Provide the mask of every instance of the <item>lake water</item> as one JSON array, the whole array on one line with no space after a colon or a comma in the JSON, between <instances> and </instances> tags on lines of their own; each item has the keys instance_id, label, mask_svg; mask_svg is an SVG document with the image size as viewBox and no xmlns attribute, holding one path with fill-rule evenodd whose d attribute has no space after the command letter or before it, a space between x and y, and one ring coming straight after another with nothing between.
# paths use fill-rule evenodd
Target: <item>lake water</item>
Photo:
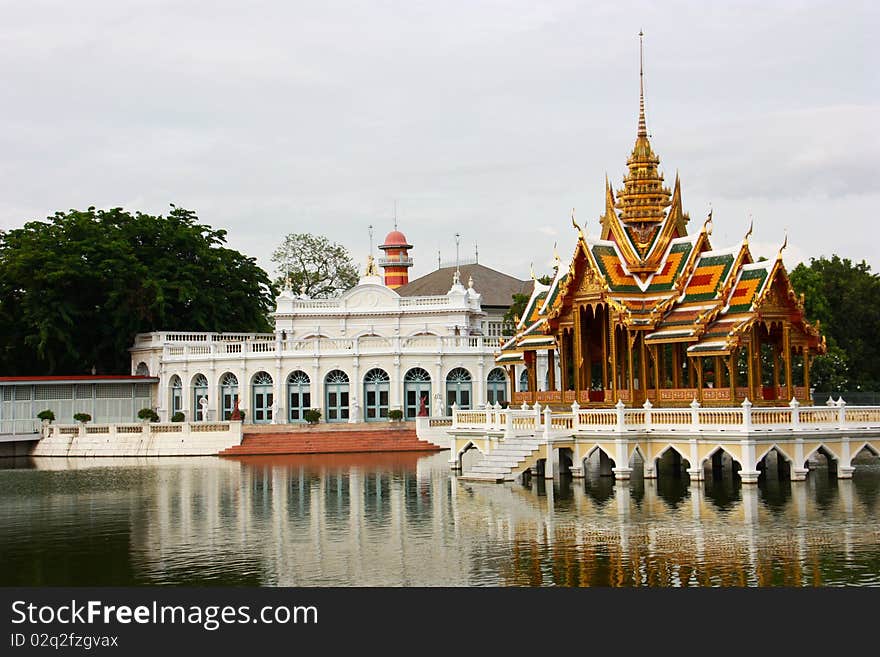
<instances>
[{"instance_id":1,"label":"lake water","mask_svg":"<svg viewBox=\"0 0 880 657\"><path fill-rule=\"evenodd\" d=\"M661 471L660 479L619 484L592 471L588 478L495 485L459 481L447 467L448 451L430 455L327 455L238 458L88 459L21 459L0 462L0 585L147 585L378 586L751 586L880 585L880 464L859 464L852 480L836 480L824 467L812 471L804 483L763 475L758 486L743 486L728 472L716 480L690 485L687 477Z\"/></svg>"}]
</instances>

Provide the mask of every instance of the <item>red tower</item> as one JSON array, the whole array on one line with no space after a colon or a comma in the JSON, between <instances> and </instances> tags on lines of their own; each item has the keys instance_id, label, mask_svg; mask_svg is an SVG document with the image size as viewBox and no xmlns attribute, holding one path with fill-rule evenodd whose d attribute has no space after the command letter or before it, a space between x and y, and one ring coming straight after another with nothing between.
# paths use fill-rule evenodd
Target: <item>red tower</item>
<instances>
[{"instance_id":1,"label":"red tower","mask_svg":"<svg viewBox=\"0 0 880 657\"><path fill-rule=\"evenodd\" d=\"M412 258L408 254L408 249L414 248L407 241L403 233L395 229L387 235L383 244L377 247L384 251L384 256L380 258L378 264L384 269L384 282L387 287L394 289L408 284L408 270L413 264Z\"/></svg>"}]
</instances>

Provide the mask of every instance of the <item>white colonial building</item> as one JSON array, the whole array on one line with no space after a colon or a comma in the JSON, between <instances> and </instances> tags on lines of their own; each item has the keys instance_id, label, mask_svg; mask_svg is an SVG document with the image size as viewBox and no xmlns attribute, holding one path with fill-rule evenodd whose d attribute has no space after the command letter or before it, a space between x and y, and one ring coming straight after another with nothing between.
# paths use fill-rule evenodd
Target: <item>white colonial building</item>
<instances>
[{"instance_id":1,"label":"white colonial building","mask_svg":"<svg viewBox=\"0 0 880 657\"><path fill-rule=\"evenodd\" d=\"M365 277L338 299L310 299L286 289L277 299L274 333L256 334L158 332L138 335L131 350L133 373L158 376L157 411L164 421L179 412L192 421L227 419L238 401L248 423L290 423L303 422L306 409L320 409L322 422L383 421L392 409L400 409L406 419L427 415L451 414L451 407L476 408L487 403L506 402L510 397L507 375L493 363L500 345L498 336L483 336L485 316L473 279L463 285L456 270L446 295L402 296L384 283L370 257Z\"/></svg>"}]
</instances>

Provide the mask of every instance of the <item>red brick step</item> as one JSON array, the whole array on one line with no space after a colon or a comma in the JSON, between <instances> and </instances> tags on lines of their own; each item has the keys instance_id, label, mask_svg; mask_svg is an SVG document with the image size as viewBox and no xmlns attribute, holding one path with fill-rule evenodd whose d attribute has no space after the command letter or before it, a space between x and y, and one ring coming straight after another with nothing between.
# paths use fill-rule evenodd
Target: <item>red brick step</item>
<instances>
[{"instance_id":1,"label":"red brick step","mask_svg":"<svg viewBox=\"0 0 880 657\"><path fill-rule=\"evenodd\" d=\"M389 428L340 430L334 427L332 431L317 429L286 431L276 430L272 433L260 432L245 432L242 443L219 452L221 456L233 456L267 454L290 454L366 452L439 451L440 447L417 438L415 430L408 428Z\"/></svg>"}]
</instances>

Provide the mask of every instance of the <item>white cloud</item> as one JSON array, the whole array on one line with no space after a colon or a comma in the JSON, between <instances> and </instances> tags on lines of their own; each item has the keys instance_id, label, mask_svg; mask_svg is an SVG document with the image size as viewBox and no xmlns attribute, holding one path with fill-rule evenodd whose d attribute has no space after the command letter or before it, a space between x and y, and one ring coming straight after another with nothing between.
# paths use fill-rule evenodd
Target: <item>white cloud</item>
<instances>
[{"instance_id":1,"label":"white cloud","mask_svg":"<svg viewBox=\"0 0 880 657\"><path fill-rule=\"evenodd\" d=\"M648 124L669 182L680 171L685 208L700 223L710 201L715 209L715 245L724 246L742 238L750 213L756 217L755 243L776 244L788 227L791 254L844 256L880 265L871 247L878 196L871 165L879 142L873 125L880 101L869 26L878 25L878 9L867 3L702 3L456 2L318 3L218 0L209 6L189 0L33 2L5 4L0 32L0 181L0 230L67 208L124 204L134 211L165 212L171 202L198 210L201 220L228 231L230 244L270 267L269 254L286 232L315 231L346 244L360 262L368 245L366 225L390 228L393 202L399 200L399 224L414 245L415 275L454 257L453 233L461 232L463 244L479 243L480 261L524 278L530 263L551 259L554 240L565 258L574 239L570 210L593 235L604 206L604 174L618 187L636 131L638 28L646 29Z\"/></svg>"}]
</instances>

